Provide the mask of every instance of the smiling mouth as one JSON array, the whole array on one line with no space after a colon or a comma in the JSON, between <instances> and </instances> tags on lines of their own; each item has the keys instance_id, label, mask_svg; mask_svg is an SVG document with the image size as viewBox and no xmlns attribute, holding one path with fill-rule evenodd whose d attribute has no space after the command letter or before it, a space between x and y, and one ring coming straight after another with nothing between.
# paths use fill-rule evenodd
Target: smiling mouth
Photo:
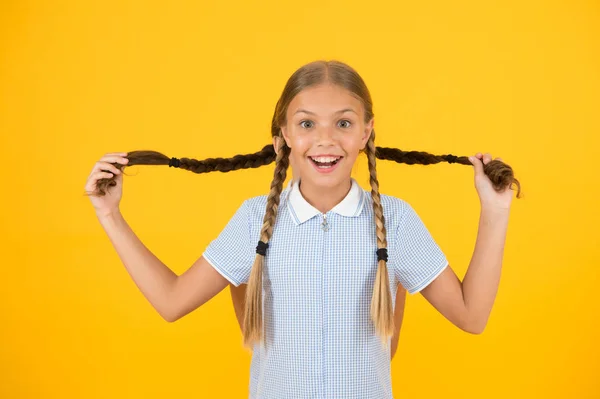
<instances>
[{"instance_id":1,"label":"smiling mouth","mask_svg":"<svg viewBox=\"0 0 600 399\"><path fill-rule=\"evenodd\" d=\"M327 168L332 166L338 163L343 157L338 157L338 158L328 162L320 162L315 159L314 158L309 156L308 158L318 167L323 168Z\"/></svg>"}]
</instances>

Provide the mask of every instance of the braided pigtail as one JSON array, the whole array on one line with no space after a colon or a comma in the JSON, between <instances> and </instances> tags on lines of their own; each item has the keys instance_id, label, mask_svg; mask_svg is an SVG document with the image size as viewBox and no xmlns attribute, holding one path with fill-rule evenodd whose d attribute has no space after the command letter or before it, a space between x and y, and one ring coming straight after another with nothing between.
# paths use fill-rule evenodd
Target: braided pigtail
<instances>
[{"instance_id":1,"label":"braided pigtail","mask_svg":"<svg viewBox=\"0 0 600 399\"><path fill-rule=\"evenodd\" d=\"M436 155L421 151L404 151L396 148L376 147L376 158L383 160L388 160L411 165L415 164L424 165L436 164L442 162L455 163L470 166L474 165L469 161L467 156L457 156L450 154L440 155ZM500 160L493 160L483 165L483 171L490 180L495 190L499 192L507 188L513 190L513 183L517 189L516 198L522 198L520 182L514 177L514 173L512 167Z\"/></svg>"},{"instance_id":2,"label":"braided pigtail","mask_svg":"<svg viewBox=\"0 0 600 399\"><path fill-rule=\"evenodd\" d=\"M375 218L377 242L377 251L378 265L371 304L371 317L374 324L377 335L379 335L384 345L394 332L394 325L392 299L389 283L389 278L387 264L387 243L385 223L379 190L376 167L376 148L374 142L376 131L372 130L371 135L367 143L365 150L368 160L368 164L370 176L370 183L372 188L371 193Z\"/></svg>"},{"instance_id":3,"label":"braided pigtail","mask_svg":"<svg viewBox=\"0 0 600 399\"><path fill-rule=\"evenodd\" d=\"M290 150L285 143L284 140L280 140L276 160L276 165L270 191L267 198L266 210L260 234L260 239L257 248L257 254L253 265L251 271L246 292L244 319L243 322L243 338L245 348L252 349L254 343L263 341L264 335L264 328L262 306L262 296L264 261L269 241L272 235L276 219L282 189L286 176L289 163L289 154Z\"/></svg>"},{"instance_id":4,"label":"braided pigtail","mask_svg":"<svg viewBox=\"0 0 600 399\"><path fill-rule=\"evenodd\" d=\"M121 170L128 166L141 165L169 165L167 166L188 170L197 174L213 172L227 172L241 169L256 168L271 164L275 159L276 155L272 145L266 145L259 151L254 153L242 155L236 155L230 158L208 158L204 160L198 160L190 158L170 158L160 152L147 150L141 150L128 152L126 158L129 160L126 166L120 163L113 163L111 164ZM103 196L107 193L108 188L116 185L115 176L108 178L98 179L95 191L91 193L87 193L88 195Z\"/></svg>"},{"instance_id":5,"label":"braided pigtail","mask_svg":"<svg viewBox=\"0 0 600 399\"><path fill-rule=\"evenodd\" d=\"M275 161L276 153L272 144L267 144L259 151L251 154L239 155L229 158L208 158L204 160L197 160L190 158L170 158L159 152L146 150L129 152L126 157L130 160L126 165L116 162L111 164L122 171L127 166L142 165L164 165L188 170L195 173L226 172L242 169L255 168L268 165ZM411 165L417 164L422 165L429 165L444 162L460 164L473 167L467 156L456 156L451 154L441 155L436 155L421 151L404 151L396 148L382 147L375 147L375 158L382 160L388 160ZM516 198L522 198L520 182L515 178L512 167L500 160L493 160L483 166L484 173L490 178L493 186L497 191L501 191L508 187L513 191L513 184L517 189ZM116 185L116 175L109 178L102 178L97 181L97 187L94 192L85 194L100 196L105 195L109 187Z\"/></svg>"}]
</instances>

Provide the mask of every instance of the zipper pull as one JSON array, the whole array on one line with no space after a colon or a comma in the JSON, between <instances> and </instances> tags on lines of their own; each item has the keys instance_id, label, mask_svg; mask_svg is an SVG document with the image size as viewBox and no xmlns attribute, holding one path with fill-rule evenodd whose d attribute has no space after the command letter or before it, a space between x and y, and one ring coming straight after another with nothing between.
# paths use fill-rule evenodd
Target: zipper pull
<instances>
[{"instance_id":1,"label":"zipper pull","mask_svg":"<svg viewBox=\"0 0 600 399\"><path fill-rule=\"evenodd\" d=\"M326 214L322 214L323 218L322 228L324 231L328 231L329 230L329 226L327 220Z\"/></svg>"}]
</instances>

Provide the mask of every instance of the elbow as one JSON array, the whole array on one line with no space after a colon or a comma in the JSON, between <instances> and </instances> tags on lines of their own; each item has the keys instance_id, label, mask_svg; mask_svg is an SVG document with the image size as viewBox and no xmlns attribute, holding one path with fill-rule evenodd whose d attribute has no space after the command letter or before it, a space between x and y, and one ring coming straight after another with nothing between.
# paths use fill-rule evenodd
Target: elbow
<instances>
[{"instance_id":1,"label":"elbow","mask_svg":"<svg viewBox=\"0 0 600 399\"><path fill-rule=\"evenodd\" d=\"M475 315L471 314L466 310L459 315L456 315L455 319L450 319L456 327L463 331L474 335L478 335L483 333L487 324L487 317L478 317Z\"/></svg>"},{"instance_id":2,"label":"elbow","mask_svg":"<svg viewBox=\"0 0 600 399\"><path fill-rule=\"evenodd\" d=\"M462 330L468 333L475 335L479 335L483 333L485 329L485 325L481 325L483 326L470 326L467 328L462 328Z\"/></svg>"},{"instance_id":3,"label":"elbow","mask_svg":"<svg viewBox=\"0 0 600 399\"><path fill-rule=\"evenodd\" d=\"M171 317L164 317L163 315L163 318L166 322L171 323L172 323L178 320L177 318Z\"/></svg>"},{"instance_id":4,"label":"elbow","mask_svg":"<svg viewBox=\"0 0 600 399\"><path fill-rule=\"evenodd\" d=\"M487 324L487 319L478 320L476 319L472 319L468 321L457 325L460 329L468 333L475 335L479 335L483 333Z\"/></svg>"},{"instance_id":5,"label":"elbow","mask_svg":"<svg viewBox=\"0 0 600 399\"><path fill-rule=\"evenodd\" d=\"M173 297L167 297L160 307L155 307L157 311L164 320L170 323L175 322L183 316L179 310L177 305L173 299Z\"/></svg>"},{"instance_id":6,"label":"elbow","mask_svg":"<svg viewBox=\"0 0 600 399\"><path fill-rule=\"evenodd\" d=\"M171 323L175 322L178 318L175 317L171 315L163 313L159 313L160 315L166 322Z\"/></svg>"},{"instance_id":7,"label":"elbow","mask_svg":"<svg viewBox=\"0 0 600 399\"><path fill-rule=\"evenodd\" d=\"M158 312L162 318L166 321L170 323L172 323L176 321L181 318L181 316L176 314L176 312L169 310L163 309L162 311L158 311Z\"/></svg>"}]
</instances>

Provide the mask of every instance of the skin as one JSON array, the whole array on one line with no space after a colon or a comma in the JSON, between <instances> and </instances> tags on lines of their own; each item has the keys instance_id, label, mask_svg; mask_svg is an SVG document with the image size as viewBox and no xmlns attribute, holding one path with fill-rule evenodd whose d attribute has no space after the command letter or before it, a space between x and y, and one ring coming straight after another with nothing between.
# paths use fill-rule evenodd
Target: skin
<instances>
[{"instance_id":1,"label":"skin","mask_svg":"<svg viewBox=\"0 0 600 399\"><path fill-rule=\"evenodd\" d=\"M329 83L302 90L291 102L288 108L286 124L281 127L283 138L291 149L290 157L302 179L301 191L304 198L317 209L325 213L342 200L349 191L351 184L351 171L360 149L364 148L373 128L374 120L366 122L361 101L344 88ZM495 191L491 182L483 171L483 165L493 160L490 154L477 153L474 157L470 157L475 173L475 185L480 201L481 208L478 234L473 255L464 279L460 281L450 265L431 283L420 292L432 306L457 327L469 333L478 334L483 331L487 323L498 289L512 191L507 187L499 193ZM319 154L331 154L343 156L337 169L327 174L318 173L308 156ZM345 109L352 110L342 113L337 112Z\"/></svg>"},{"instance_id":2,"label":"skin","mask_svg":"<svg viewBox=\"0 0 600 399\"><path fill-rule=\"evenodd\" d=\"M345 197L351 186L351 170L360 149L364 148L373 128L374 120L364 123L364 112L361 102L344 89L330 84L326 84L303 90L293 99L288 108L286 125L281 127L283 138L291 149L290 160L297 174L302 176L301 193L308 202L323 213L328 211ZM480 334L485 329L498 289L512 193L508 187L499 192L495 191L490 180L483 172L483 166L493 159L490 153L479 153L469 158L474 168L474 181L481 207L478 233L473 254L463 281L460 280L450 265L432 282L420 292L432 306L448 320L463 331L473 334ZM310 162L309 155L332 154L342 156L338 168L330 174L319 174ZM396 309L404 309L405 291L401 289L396 299ZM403 315L395 314L396 321L401 321ZM394 334L396 344L392 351L396 350L398 334ZM345 109L352 109L343 113L336 112ZM309 112L298 112L302 109Z\"/></svg>"},{"instance_id":3,"label":"skin","mask_svg":"<svg viewBox=\"0 0 600 399\"><path fill-rule=\"evenodd\" d=\"M343 89L328 84L304 90L295 97L288 110L287 120L281 131L287 144L291 149L291 161L302 180L301 192L305 199L322 212L326 212L343 199L350 189L351 169L360 148L364 148L373 126L373 120L364 123L363 112L360 102ZM127 165L126 153L107 153L95 164L86 182L85 191L94 192L98 179L114 176L117 183L105 197L89 196L97 217L129 274L142 294L166 321L174 322L200 307L228 286L229 282L201 255L182 275L177 275L150 251L135 234L121 213L119 207L122 191L123 174L110 163L116 162ZM487 323L498 289L510 207L513 195L510 186L497 192L482 168L493 159L490 153L479 153L469 158L474 170L474 183L481 205L478 232L472 257L462 282L449 265L431 284L419 291L433 307L458 328L473 334L482 333ZM307 156L322 153L338 154L344 156L338 168L328 175L317 173ZM335 112L346 108L353 108L358 117L351 111L338 116ZM295 114L301 106L315 114ZM312 119L310 124L300 123L300 119ZM353 123L340 122L343 119L352 119Z\"/></svg>"},{"instance_id":4,"label":"skin","mask_svg":"<svg viewBox=\"0 0 600 399\"><path fill-rule=\"evenodd\" d=\"M395 302L394 323L395 329L393 337L392 335L391 343L390 362L393 358L397 350L400 332L404 314L406 295L406 290L398 283ZM245 299L247 284L240 284L237 288L233 284L229 284L230 292L235 313L240 329L242 332L243 317L245 305ZM297 169L295 166L295 161L290 158L290 166L292 170L292 176L298 176ZM279 137L273 137L273 145L277 152Z\"/></svg>"}]
</instances>

